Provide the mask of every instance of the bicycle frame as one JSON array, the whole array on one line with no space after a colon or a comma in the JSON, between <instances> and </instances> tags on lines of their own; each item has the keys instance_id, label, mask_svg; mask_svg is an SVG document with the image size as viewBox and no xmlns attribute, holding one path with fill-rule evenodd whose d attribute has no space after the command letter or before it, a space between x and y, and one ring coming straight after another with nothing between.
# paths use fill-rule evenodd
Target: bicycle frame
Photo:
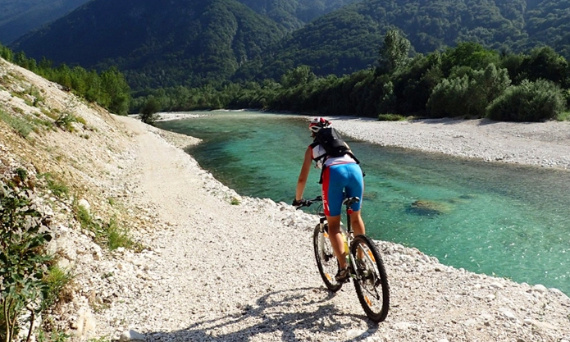
<instances>
[{"instance_id":1,"label":"bicycle frame","mask_svg":"<svg viewBox=\"0 0 570 342\"><path fill-rule=\"evenodd\" d=\"M345 197L342 203L346 208L346 231L342 226L342 218L341 221L341 232L346 240L347 244L346 245L349 249L354 238L354 234L352 230L351 219L351 215L353 212L351 205L360 201L360 197ZM345 250L347 262L353 270L356 270L356 266L354 261L350 256L351 254L349 250ZM309 206L315 202L322 202L322 196L318 196L311 200L307 200L300 206ZM318 212L320 219L321 228L324 229L324 225L328 222L324 212ZM358 276L355 272L351 272L353 277Z\"/></svg>"}]
</instances>

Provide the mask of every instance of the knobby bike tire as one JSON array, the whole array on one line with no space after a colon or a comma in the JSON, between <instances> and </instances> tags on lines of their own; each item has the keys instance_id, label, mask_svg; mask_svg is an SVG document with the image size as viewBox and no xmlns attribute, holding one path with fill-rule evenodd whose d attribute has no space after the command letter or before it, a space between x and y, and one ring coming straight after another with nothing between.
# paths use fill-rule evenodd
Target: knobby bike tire
<instances>
[{"instance_id":1,"label":"knobby bike tire","mask_svg":"<svg viewBox=\"0 0 570 342\"><path fill-rule=\"evenodd\" d=\"M334 254L328 235L327 229L321 229L321 225L319 224L314 228L313 240L315 256L318 269L322 279L328 289L333 292L337 292L342 287L343 283L336 281L335 276L337 274L339 267L338 261Z\"/></svg>"},{"instance_id":2,"label":"knobby bike tire","mask_svg":"<svg viewBox=\"0 0 570 342\"><path fill-rule=\"evenodd\" d=\"M389 285L383 261L373 241L365 235L360 235L355 237L351 244L351 255L353 260L357 260L357 252L360 248L364 252L362 260L364 261L365 270L357 269L354 284L360 303L368 317L375 322L380 322L386 319L389 309Z\"/></svg>"}]
</instances>

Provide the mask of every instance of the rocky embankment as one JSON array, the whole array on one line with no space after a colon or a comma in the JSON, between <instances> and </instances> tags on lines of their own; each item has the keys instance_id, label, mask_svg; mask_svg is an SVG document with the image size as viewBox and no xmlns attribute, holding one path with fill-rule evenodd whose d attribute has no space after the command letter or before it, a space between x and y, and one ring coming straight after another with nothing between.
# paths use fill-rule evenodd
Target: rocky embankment
<instances>
[{"instance_id":1,"label":"rocky embankment","mask_svg":"<svg viewBox=\"0 0 570 342\"><path fill-rule=\"evenodd\" d=\"M0 68L3 78L0 99L3 111L15 116L33 113L38 118L54 108L83 118L73 132L54 130L33 132L26 140L18 136L10 126L0 120L0 170L4 176L23 166L32 173L54 173L67 183L73 195L88 205L92 214L104 221L113 217L130 229L133 238L143 246L140 252L121 248L112 252L94 243L93 234L81 229L70 213L74 201L60 201L47 194L40 200L54 216L52 228L57 237L51 248L60 255L60 263L75 275L70 293L51 313L51 325L71 335L73 341L124 339L154 341L533 341L570 341L570 298L558 290L538 285L521 284L446 266L414 249L386 242L377 242L386 262L391 288L391 310L386 321L377 325L367 321L350 283L334 296L326 291L316 270L312 249L312 230L316 217L295 210L288 204L240 196L217 181L181 149L196 140L149 127L132 118L114 116L79 100L50 83L24 70L2 62ZM382 134L397 136L402 129L411 141L433 127L426 122L407 130L402 123L382 126ZM25 100L28 95L14 96L17 90L38 89L44 100L38 109ZM431 134L434 146L445 149L446 140L455 144L475 127L436 142L438 130ZM475 140L483 135L473 134L464 140ZM334 122L342 130L343 119ZM346 123L355 127L357 120ZM540 151L541 158L549 151Z\"/></svg>"}]
</instances>

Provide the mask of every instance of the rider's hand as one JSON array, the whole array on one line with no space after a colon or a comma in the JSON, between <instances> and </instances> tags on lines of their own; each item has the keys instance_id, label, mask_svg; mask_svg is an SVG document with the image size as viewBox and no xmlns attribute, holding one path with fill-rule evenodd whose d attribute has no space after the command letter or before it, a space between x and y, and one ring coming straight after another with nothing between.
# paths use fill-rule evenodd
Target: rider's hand
<instances>
[{"instance_id":1,"label":"rider's hand","mask_svg":"<svg viewBox=\"0 0 570 342\"><path fill-rule=\"evenodd\" d=\"M299 200L295 199L292 203L293 206L301 206L304 202L304 200L302 199Z\"/></svg>"}]
</instances>

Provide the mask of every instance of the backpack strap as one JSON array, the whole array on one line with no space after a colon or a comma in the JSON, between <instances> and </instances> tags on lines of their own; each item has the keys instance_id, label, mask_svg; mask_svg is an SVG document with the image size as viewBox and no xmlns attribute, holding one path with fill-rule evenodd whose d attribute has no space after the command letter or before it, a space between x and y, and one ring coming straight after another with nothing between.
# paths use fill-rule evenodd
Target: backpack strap
<instances>
[{"instance_id":1,"label":"backpack strap","mask_svg":"<svg viewBox=\"0 0 570 342\"><path fill-rule=\"evenodd\" d=\"M318 157L314 158L311 159L316 162L323 160L323 166L324 164L324 160L322 159L326 159L328 156L326 153ZM311 153L314 148L320 144L319 142L315 140L314 142L309 145L309 148L311 148Z\"/></svg>"}]
</instances>

